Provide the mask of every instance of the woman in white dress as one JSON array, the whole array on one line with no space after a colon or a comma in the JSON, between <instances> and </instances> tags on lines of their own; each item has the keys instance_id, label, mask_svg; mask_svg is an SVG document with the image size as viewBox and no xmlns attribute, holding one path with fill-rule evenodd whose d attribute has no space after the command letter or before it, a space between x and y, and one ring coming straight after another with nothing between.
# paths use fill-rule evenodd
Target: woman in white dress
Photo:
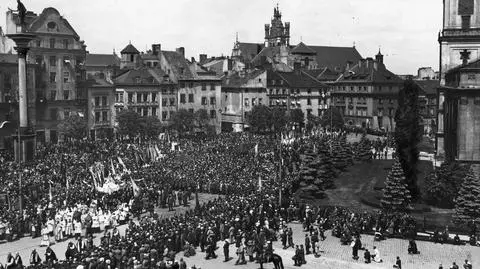
<instances>
[{"instance_id":1,"label":"woman in white dress","mask_svg":"<svg viewBox=\"0 0 480 269\"><path fill-rule=\"evenodd\" d=\"M42 238L40 245L41 246L50 246L49 230L48 230L47 226L44 225L42 228L41 232Z\"/></svg>"}]
</instances>

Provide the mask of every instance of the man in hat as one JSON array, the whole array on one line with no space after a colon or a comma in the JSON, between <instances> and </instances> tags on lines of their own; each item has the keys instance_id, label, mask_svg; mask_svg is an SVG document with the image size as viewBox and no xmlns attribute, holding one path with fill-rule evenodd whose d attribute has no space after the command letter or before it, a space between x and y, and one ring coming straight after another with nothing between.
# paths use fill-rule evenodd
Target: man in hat
<instances>
[{"instance_id":1,"label":"man in hat","mask_svg":"<svg viewBox=\"0 0 480 269\"><path fill-rule=\"evenodd\" d=\"M224 254L224 258L225 256L224 262L228 262L229 260L229 247L230 245L228 239L225 239L224 242L223 248Z\"/></svg>"}]
</instances>

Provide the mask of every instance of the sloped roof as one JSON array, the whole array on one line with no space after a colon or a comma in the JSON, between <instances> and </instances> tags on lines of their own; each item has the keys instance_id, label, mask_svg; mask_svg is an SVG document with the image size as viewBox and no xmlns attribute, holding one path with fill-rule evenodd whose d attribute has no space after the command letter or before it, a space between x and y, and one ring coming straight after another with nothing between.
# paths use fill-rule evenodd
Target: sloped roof
<instances>
[{"instance_id":1,"label":"sloped roof","mask_svg":"<svg viewBox=\"0 0 480 269\"><path fill-rule=\"evenodd\" d=\"M339 81L358 81L369 82L392 83L402 83L403 81L402 79L387 69L384 64L378 63L377 68L374 67L374 59L367 65L368 60L362 60L362 66L358 63L349 70L347 70L340 76Z\"/></svg>"},{"instance_id":2,"label":"sloped roof","mask_svg":"<svg viewBox=\"0 0 480 269\"><path fill-rule=\"evenodd\" d=\"M117 55L113 54L92 54L88 53L90 54L86 54L86 58L85 65L88 66L119 66L120 64L120 59Z\"/></svg>"},{"instance_id":3,"label":"sloped roof","mask_svg":"<svg viewBox=\"0 0 480 269\"><path fill-rule=\"evenodd\" d=\"M246 83L251 79L253 79L257 77L263 73L267 71L259 69L254 69L253 71L246 73L243 77L236 73L224 78L223 86L226 87L240 87L245 86Z\"/></svg>"},{"instance_id":4,"label":"sloped roof","mask_svg":"<svg viewBox=\"0 0 480 269\"><path fill-rule=\"evenodd\" d=\"M306 72L320 81L334 81L338 79L338 78L341 74L341 72L339 72L332 70L327 67L320 69L307 70L304 72Z\"/></svg>"},{"instance_id":5,"label":"sloped roof","mask_svg":"<svg viewBox=\"0 0 480 269\"><path fill-rule=\"evenodd\" d=\"M292 55L293 54L317 54L317 52L306 45L302 42L301 42L291 50Z\"/></svg>"},{"instance_id":6,"label":"sloped roof","mask_svg":"<svg viewBox=\"0 0 480 269\"><path fill-rule=\"evenodd\" d=\"M178 79L194 79L194 77L190 69L189 65L184 57L175 51L163 51L160 53L162 53L166 60L170 65L171 66L171 70L174 74L174 76Z\"/></svg>"},{"instance_id":7,"label":"sloped roof","mask_svg":"<svg viewBox=\"0 0 480 269\"><path fill-rule=\"evenodd\" d=\"M90 84L91 82L91 87L95 88L96 87L113 87L113 84L108 81L107 80L103 78L103 79L98 77L94 77L90 79L89 80Z\"/></svg>"},{"instance_id":8,"label":"sloped roof","mask_svg":"<svg viewBox=\"0 0 480 269\"><path fill-rule=\"evenodd\" d=\"M131 44L128 44L121 52L121 54L137 54L141 53Z\"/></svg>"},{"instance_id":9,"label":"sloped roof","mask_svg":"<svg viewBox=\"0 0 480 269\"><path fill-rule=\"evenodd\" d=\"M310 88L327 87L327 85L322 83L310 75L303 71L284 72L269 70L267 72L267 81L277 80L280 79L284 81L289 87L296 88Z\"/></svg>"},{"instance_id":10,"label":"sloped roof","mask_svg":"<svg viewBox=\"0 0 480 269\"><path fill-rule=\"evenodd\" d=\"M162 70L158 69L145 68L133 69L126 72L118 76L114 80L116 85L117 84L160 84L164 82L162 78L166 75Z\"/></svg>"},{"instance_id":11,"label":"sloped roof","mask_svg":"<svg viewBox=\"0 0 480 269\"><path fill-rule=\"evenodd\" d=\"M437 88L441 87L440 86L440 81L438 80L414 80L414 83L418 85L423 92L428 95L436 94L437 92Z\"/></svg>"},{"instance_id":12,"label":"sloped roof","mask_svg":"<svg viewBox=\"0 0 480 269\"><path fill-rule=\"evenodd\" d=\"M345 66L348 61L354 62L358 62L362 57L356 49L355 47L342 47L320 46L307 46L316 52L317 63L319 68L327 67L332 70L336 70L340 69L343 70Z\"/></svg>"},{"instance_id":13,"label":"sloped roof","mask_svg":"<svg viewBox=\"0 0 480 269\"><path fill-rule=\"evenodd\" d=\"M208 71L207 69L203 67L199 64L195 62L195 63L190 64L190 70L195 80L218 80L221 78L217 76L216 72L212 71Z\"/></svg>"},{"instance_id":14,"label":"sloped roof","mask_svg":"<svg viewBox=\"0 0 480 269\"><path fill-rule=\"evenodd\" d=\"M260 51L266 46L262 43L251 43L239 42L236 44L241 53L240 54L243 58L245 62L250 62L256 55L260 53Z\"/></svg>"},{"instance_id":15,"label":"sloped roof","mask_svg":"<svg viewBox=\"0 0 480 269\"><path fill-rule=\"evenodd\" d=\"M57 9L56 9L52 7L48 7L43 10L41 14L36 17L29 25L28 28L30 32L34 32L38 31L38 29L44 25L47 19L47 18L50 14L54 14L58 16L60 16L60 20L64 23L67 28L72 31L74 36L76 40L79 40L79 36L74 29L66 19L61 16Z\"/></svg>"}]
</instances>

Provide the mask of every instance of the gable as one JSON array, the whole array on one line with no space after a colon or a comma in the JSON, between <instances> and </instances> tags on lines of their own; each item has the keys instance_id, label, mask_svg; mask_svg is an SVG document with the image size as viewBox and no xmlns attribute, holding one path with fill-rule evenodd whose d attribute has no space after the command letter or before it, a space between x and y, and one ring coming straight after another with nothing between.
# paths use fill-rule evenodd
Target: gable
<instances>
[{"instance_id":1,"label":"gable","mask_svg":"<svg viewBox=\"0 0 480 269\"><path fill-rule=\"evenodd\" d=\"M46 8L37 18L33 20L29 27L30 32L39 33L69 35L75 37L78 41L79 36L67 20L61 16L57 10L53 8Z\"/></svg>"}]
</instances>

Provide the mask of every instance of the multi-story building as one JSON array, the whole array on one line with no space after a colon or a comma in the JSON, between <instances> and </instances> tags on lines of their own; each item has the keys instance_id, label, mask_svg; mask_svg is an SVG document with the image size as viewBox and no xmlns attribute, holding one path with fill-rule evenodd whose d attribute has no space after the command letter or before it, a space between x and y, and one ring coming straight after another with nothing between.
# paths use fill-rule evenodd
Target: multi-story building
<instances>
[{"instance_id":1,"label":"multi-story building","mask_svg":"<svg viewBox=\"0 0 480 269\"><path fill-rule=\"evenodd\" d=\"M436 138L437 155L449 161L455 160L473 162L480 162L480 105L480 71L479 67L480 55L480 19L479 0L444 0L444 6L443 29L439 36L440 50L440 86L438 90L438 128Z\"/></svg>"},{"instance_id":2,"label":"multi-story building","mask_svg":"<svg viewBox=\"0 0 480 269\"><path fill-rule=\"evenodd\" d=\"M178 85L178 93L177 97L178 103L178 109L186 109L192 112L197 111L201 109L205 109L210 117L210 124L214 126L217 133L221 133L221 86L222 80L215 72L206 70L197 63L190 63L185 59L183 46L175 51L161 51L160 68L169 76L172 81Z\"/></svg>"},{"instance_id":3,"label":"multi-story building","mask_svg":"<svg viewBox=\"0 0 480 269\"><path fill-rule=\"evenodd\" d=\"M94 75L90 75L88 81L88 113L91 114L87 116L88 120L88 125L89 137L94 140L98 138L100 139L109 138L109 139L114 137L115 111L115 87L111 79L107 79L99 73Z\"/></svg>"},{"instance_id":4,"label":"multi-story building","mask_svg":"<svg viewBox=\"0 0 480 269\"><path fill-rule=\"evenodd\" d=\"M266 86L267 82L267 70L258 70L258 69L246 73L244 72L233 74L225 78L222 86L221 103L222 116L221 121L222 132L242 132L249 127L246 114L251 111L254 106L259 105L269 105Z\"/></svg>"},{"instance_id":5,"label":"multi-story building","mask_svg":"<svg viewBox=\"0 0 480 269\"><path fill-rule=\"evenodd\" d=\"M428 80L414 80L414 82L420 89L419 97L420 107L420 113L422 118L422 122L424 130L424 135L432 136L436 133L436 129L437 105L437 90L439 86L439 80Z\"/></svg>"},{"instance_id":6,"label":"multi-story building","mask_svg":"<svg viewBox=\"0 0 480 269\"><path fill-rule=\"evenodd\" d=\"M66 19L62 17L56 9L50 7L45 9L38 15L32 12L27 12L25 20L26 30L37 37L29 44L30 48L27 61L38 64L41 68L40 78L36 83L36 91L33 100L40 100L35 109L36 120L34 124L39 142L47 141L56 142L59 137L57 126L60 120L73 113L78 113L86 115L87 103L87 89L84 67L86 51L86 46L74 29ZM18 21L18 14L10 9L7 13L7 35L19 32Z\"/></svg>"},{"instance_id":7,"label":"multi-story building","mask_svg":"<svg viewBox=\"0 0 480 269\"><path fill-rule=\"evenodd\" d=\"M318 116L322 116L325 110L329 108L330 104L330 87L327 85L319 81L300 68L300 64L297 64L293 72L283 72L271 70L267 70L267 94L270 107L279 107L287 109L285 110L297 109L301 109L306 119L307 119L308 115Z\"/></svg>"},{"instance_id":8,"label":"multi-story building","mask_svg":"<svg viewBox=\"0 0 480 269\"><path fill-rule=\"evenodd\" d=\"M337 80L333 85L332 97L334 106L341 111L344 117L346 124L365 128L378 129L389 131L393 131L395 127L394 117L397 106L398 93L403 84L403 80L388 70L384 64L383 55L379 52L375 59L371 58L363 59L354 65L348 63L345 71Z\"/></svg>"}]
</instances>

